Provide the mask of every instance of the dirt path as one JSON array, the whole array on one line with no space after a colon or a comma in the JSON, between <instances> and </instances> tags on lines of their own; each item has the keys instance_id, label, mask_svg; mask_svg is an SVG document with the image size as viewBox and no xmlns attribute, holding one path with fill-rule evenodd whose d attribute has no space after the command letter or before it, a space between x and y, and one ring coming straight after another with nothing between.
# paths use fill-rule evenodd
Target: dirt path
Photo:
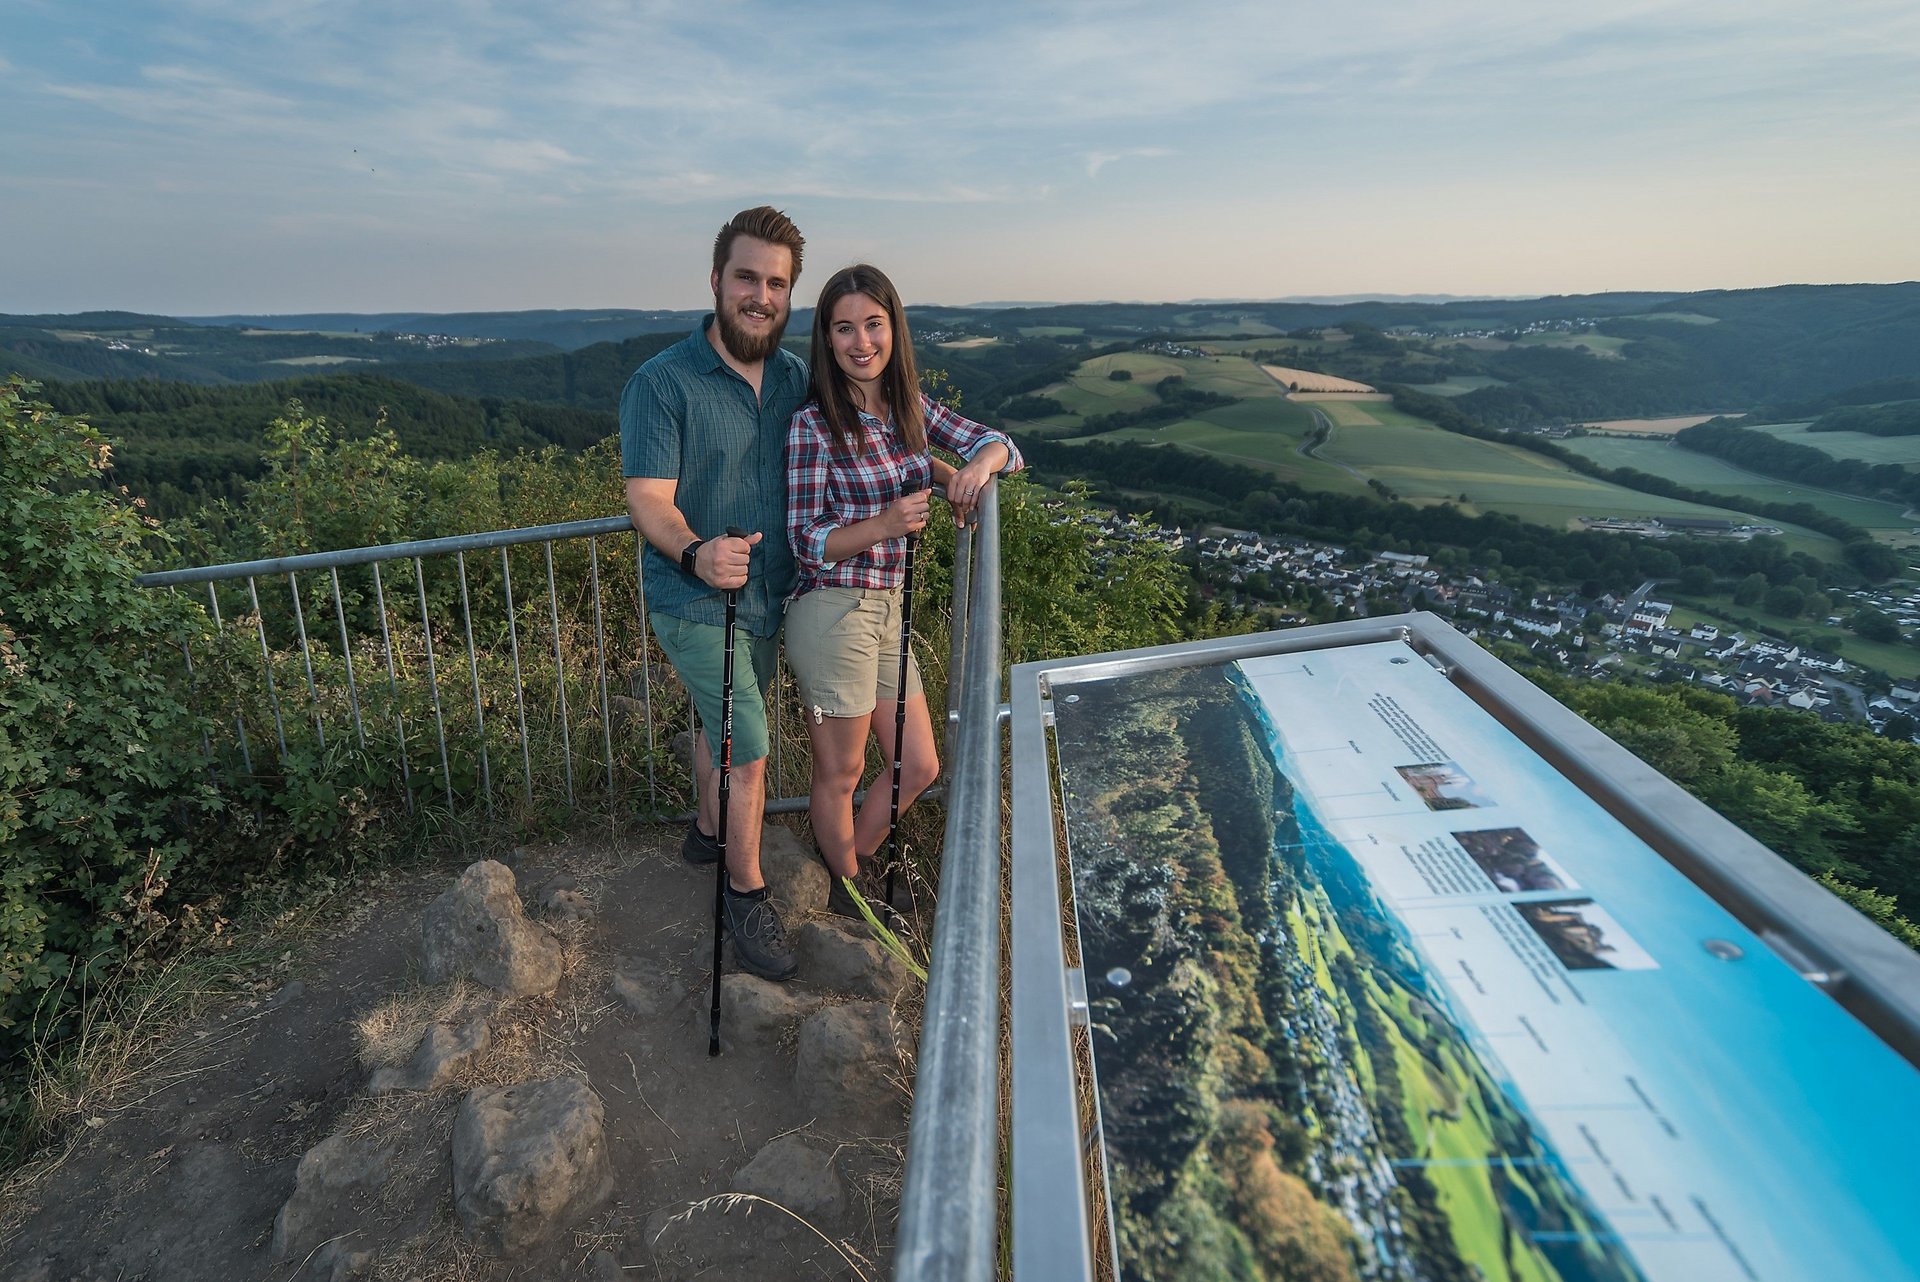
<instances>
[{"instance_id":1,"label":"dirt path","mask_svg":"<svg viewBox=\"0 0 1920 1282\"><path fill-rule=\"evenodd\" d=\"M525 850L515 870L523 899L560 873L572 878L592 911L584 920L554 924L566 947L566 975L554 994L503 1002L464 985L423 985L415 962L424 908L452 882L458 867L438 868L363 909L355 923L295 958L287 981L182 1030L157 1052L140 1088L102 1103L66 1159L0 1206L0 1277L9 1282L193 1282L347 1276L382 1279L882 1277L888 1275L907 1105L904 1086L854 1134L822 1124L796 1087L794 1038L706 1055L711 875L679 860L678 833L649 829L606 841ZM464 1092L477 1085L535 1080L558 1073L583 1075L603 1103L614 1194L592 1217L509 1264L485 1257L466 1241L454 1216L445 1138ZM340 1132L391 1141L393 1174L353 1228L373 1250L357 1271L315 1269L312 1258L273 1262L269 1243L303 1152ZM369 1066L383 1054L403 1060L429 1021L492 1002L493 1049L446 1088L369 1097ZM758 1201L716 1201L768 1142L791 1133L820 1140L844 1195L804 1223ZM785 988L805 993L805 974Z\"/></svg>"}]
</instances>

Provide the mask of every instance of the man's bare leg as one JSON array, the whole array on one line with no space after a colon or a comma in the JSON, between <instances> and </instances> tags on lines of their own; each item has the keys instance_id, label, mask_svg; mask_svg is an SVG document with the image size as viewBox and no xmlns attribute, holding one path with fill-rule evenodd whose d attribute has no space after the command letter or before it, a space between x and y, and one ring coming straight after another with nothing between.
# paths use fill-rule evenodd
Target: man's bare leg
<instances>
[{"instance_id":1,"label":"man's bare leg","mask_svg":"<svg viewBox=\"0 0 1920 1282\"><path fill-rule=\"evenodd\" d=\"M705 731L702 727L697 733L694 745L693 757L697 802L697 827L709 837L717 836L717 773L712 761L712 753Z\"/></svg>"},{"instance_id":2,"label":"man's bare leg","mask_svg":"<svg viewBox=\"0 0 1920 1282\"><path fill-rule=\"evenodd\" d=\"M727 865L732 889L742 893L758 889L765 884L759 865L765 801L766 761L764 757L753 762L733 765L730 772L727 835ZM702 747L697 749L696 766L706 762L707 769L701 779L700 810L702 827L708 822L707 816L718 816L718 772Z\"/></svg>"}]
</instances>

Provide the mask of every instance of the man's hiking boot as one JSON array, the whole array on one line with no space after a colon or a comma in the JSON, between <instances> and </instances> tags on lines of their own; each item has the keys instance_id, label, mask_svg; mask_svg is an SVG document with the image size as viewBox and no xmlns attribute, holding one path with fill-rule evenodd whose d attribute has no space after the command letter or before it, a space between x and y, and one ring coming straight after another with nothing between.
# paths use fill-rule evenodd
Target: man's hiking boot
<instances>
[{"instance_id":1,"label":"man's hiking boot","mask_svg":"<svg viewBox=\"0 0 1920 1282\"><path fill-rule=\"evenodd\" d=\"M720 853L717 838L700 830L697 819L690 822L681 847L682 858L688 863L697 866L712 866L718 859Z\"/></svg>"},{"instance_id":2,"label":"man's hiking boot","mask_svg":"<svg viewBox=\"0 0 1920 1282\"><path fill-rule=\"evenodd\" d=\"M796 958L788 942L767 888L745 893L735 891L729 885L723 897L725 928L733 940L736 959L742 968L763 978L778 982L792 978L798 969Z\"/></svg>"}]
</instances>

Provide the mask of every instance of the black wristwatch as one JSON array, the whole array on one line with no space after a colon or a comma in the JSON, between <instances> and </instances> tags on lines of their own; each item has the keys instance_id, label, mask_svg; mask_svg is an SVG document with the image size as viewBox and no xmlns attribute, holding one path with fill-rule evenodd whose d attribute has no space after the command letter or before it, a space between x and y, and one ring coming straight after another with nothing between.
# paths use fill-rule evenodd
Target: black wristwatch
<instances>
[{"instance_id":1,"label":"black wristwatch","mask_svg":"<svg viewBox=\"0 0 1920 1282\"><path fill-rule=\"evenodd\" d=\"M706 540L696 538L684 547L679 558L680 566L685 573L693 577L697 577L695 562L696 554Z\"/></svg>"}]
</instances>

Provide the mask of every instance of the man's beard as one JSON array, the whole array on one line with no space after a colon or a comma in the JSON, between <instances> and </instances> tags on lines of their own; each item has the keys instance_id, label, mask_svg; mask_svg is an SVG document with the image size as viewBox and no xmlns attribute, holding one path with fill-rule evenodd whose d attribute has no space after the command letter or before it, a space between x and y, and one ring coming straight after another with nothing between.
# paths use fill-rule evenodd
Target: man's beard
<instances>
[{"instance_id":1,"label":"man's beard","mask_svg":"<svg viewBox=\"0 0 1920 1282\"><path fill-rule=\"evenodd\" d=\"M762 362L778 349L790 313L781 312L763 337L746 332L738 326L720 298L716 295L715 304L716 323L721 341L728 353L743 364L756 364Z\"/></svg>"}]
</instances>

